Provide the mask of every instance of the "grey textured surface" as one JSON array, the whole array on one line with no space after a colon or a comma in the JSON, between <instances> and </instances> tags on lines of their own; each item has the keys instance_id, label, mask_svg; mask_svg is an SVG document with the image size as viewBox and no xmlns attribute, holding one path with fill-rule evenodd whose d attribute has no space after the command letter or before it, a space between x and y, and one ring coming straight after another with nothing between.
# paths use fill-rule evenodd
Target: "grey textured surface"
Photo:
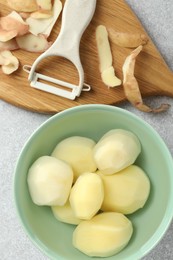
<instances>
[{"instance_id":1,"label":"grey textured surface","mask_svg":"<svg viewBox=\"0 0 173 260\"><path fill-rule=\"evenodd\" d=\"M10 105L0 100L0 260L16 260L20 259L25 260L48 260L30 241L24 232L16 215L13 202L13 177L15 164L21 150L25 142L38 126L51 116L42 115L23 110ZM173 70L173 0L126 0L133 9L143 24L153 40L162 54L169 67ZM166 97L156 97L154 98L147 98L146 102L152 106L156 106L162 102L171 104L170 110L166 113L158 115L149 114L145 114L134 109L129 103L124 103L119 106L130 111L147 121L161 136L167 145L172 155L173 155L173 99ZM143 260L173 260L173 222L160 242Z\"/></svg>"}]
</instances>

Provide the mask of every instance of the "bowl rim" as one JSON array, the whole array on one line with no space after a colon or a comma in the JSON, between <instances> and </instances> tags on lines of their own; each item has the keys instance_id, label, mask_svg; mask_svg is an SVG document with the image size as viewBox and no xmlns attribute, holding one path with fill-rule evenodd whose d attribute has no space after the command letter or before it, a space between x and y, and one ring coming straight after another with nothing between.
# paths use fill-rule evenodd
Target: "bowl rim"
<instances>
[{"instance_id":1,"label":"bowl rim","mask_svg":"<svg viewBox=\"0 0 173 260\"><path fill-rule=\"evenodd\" d=\"M17 158L14 170L13 179L13 199L15 207L15 210L21 225L25 233L32 242L43 254L48 256L50 259L55 260L60 259L64 260L67 259L59 255L57 259L57 254L56 254L50 250L39 240L32 236L32 232L28 229L22 216L20 211L20 207L17 200L16 191L16 187L17 183L16 179L18 168L19 163L23 153L27 148L30 142L41 130L43 128L48 124L53 121L57 118L61 118L65 115L67 115L72 112L79 111L81 112L86 110L95 110L112 111L116 111L123 114L128 115L134 120L136 120L143 125L153 134L154 134L159 141L161 146L164 151L165 156L167 161L169 162L168 167L173 173L173 159L171 154L166 144L162 138L154 128L148 123L143 119L129 111L125 109L116 106L101 104L86 104L84 105L80 105L66 109L57 113L44 121L41 125L37 127L25 142ZM166 208L165 213L161 222L156 231L142 247L142 248L124 260L132 260L136 259L136 260L140 259L148 254L161 240L168 229L173 219L173 208L171 203L169 202ZM173 187L173 178L171 178L171 186ZM173 198L173 188L171 191L172 196Z\"/></svg>"}]
</instances>

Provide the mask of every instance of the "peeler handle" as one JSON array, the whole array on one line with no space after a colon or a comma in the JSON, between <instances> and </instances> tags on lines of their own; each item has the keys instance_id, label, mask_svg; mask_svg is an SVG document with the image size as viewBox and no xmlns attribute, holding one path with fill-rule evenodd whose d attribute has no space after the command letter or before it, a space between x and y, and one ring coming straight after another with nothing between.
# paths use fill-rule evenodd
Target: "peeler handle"
<instances>
[{"instance_id":1,"label":"peeler handle","mask_svg":"<svg viewBox=\"0 0 173 260\"><path fill-rule=\"evenodd\" d=\"M86 28L89 24L93 16L96 6L96 1L98 0L66 0L65 3L63 11L62 20L62 24L60 32L56 40L52 46L49 49L47 53L49 55L55 55L62 56L70 60L74 63L77 63L74 59L76 55L79 57L79 46L82 35Z\"/></svg>"}]
</instances>

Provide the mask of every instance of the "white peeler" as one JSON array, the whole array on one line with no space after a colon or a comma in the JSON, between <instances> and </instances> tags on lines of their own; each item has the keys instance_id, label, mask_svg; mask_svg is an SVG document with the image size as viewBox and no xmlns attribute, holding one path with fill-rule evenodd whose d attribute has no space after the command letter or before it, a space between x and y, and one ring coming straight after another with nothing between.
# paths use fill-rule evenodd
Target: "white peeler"
<instances>
[{"instance_id":1,"label":"white peeler","mask_svg":"<svg viewBox=\"0 0 173 260\"><path fill-rule=\"evenodd\" d=\"M79 47L81 38L83 33L90 22L94 14L96 6L96 0L66 0L65 3L62 16L62 24L60 32L57 38L50 48L36 59L32 66L30 67L27 65L24 66L24 70L28 72L29 74L28 80L31 82L30 85L35 88L41 90L60 96L73 100L80 95L82 90L84 91L88 91L92 88L90 86L84 83L84 73L82 65L80 59ZM79 83L80 84L76 85L63 81L35 72L37 66L40 61L49 56L58 56L63 57L67 59L72 62L77 69L79 76ZM48 84L46 84L50 82L69 88L67 90L52 86ZM47 82L47 83L43 83L39 81L39 78Z\"/></svg>"}]
</instances>

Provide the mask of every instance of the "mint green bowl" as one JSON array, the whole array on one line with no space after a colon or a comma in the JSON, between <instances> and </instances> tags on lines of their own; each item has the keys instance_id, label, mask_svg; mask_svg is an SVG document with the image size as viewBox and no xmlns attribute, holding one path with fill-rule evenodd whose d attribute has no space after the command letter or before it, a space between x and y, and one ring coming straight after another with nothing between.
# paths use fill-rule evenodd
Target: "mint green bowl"
<instances>
[{"instance_id":1,"label":"mint green bowl","mask_svg":"<svg viewBox=\"0 0 173 260\"><path fill-rule=\"evenodd\" d=\"M53 116L43 124L34 132L25 145L20 155L16 166L14 180L14 194L16 207L19 217L26 232L35 245L45 254L51 259L86 260L91 258L83 254L72 246L72 234L75 227L74 226L58 222L54 217L49 207L41 207L34 205L28 192L27 181L27 175L28 169L35 160L42 155L50 155L53 149L58 142L67 137L75 135L79 135L89 137L97 140L107 131L114 128L121 128L129 130L135 133L141 141L142 147L142 151L136 162L136 164L142 167L147 173L151 182L151 192L148 200L144 208L129 216L134 225L134 232L131 240L127 247L118 254L107 258L110 260L138 260L148 253L159 241L163 236L169 225L172 219L173 215L173 160L165 144L161 138L152 127L138 117L127 111L119 108L105 105L84 105L68 109ZM95 260L101 258L94 258Z\"/></svg>"}]
</instances>

